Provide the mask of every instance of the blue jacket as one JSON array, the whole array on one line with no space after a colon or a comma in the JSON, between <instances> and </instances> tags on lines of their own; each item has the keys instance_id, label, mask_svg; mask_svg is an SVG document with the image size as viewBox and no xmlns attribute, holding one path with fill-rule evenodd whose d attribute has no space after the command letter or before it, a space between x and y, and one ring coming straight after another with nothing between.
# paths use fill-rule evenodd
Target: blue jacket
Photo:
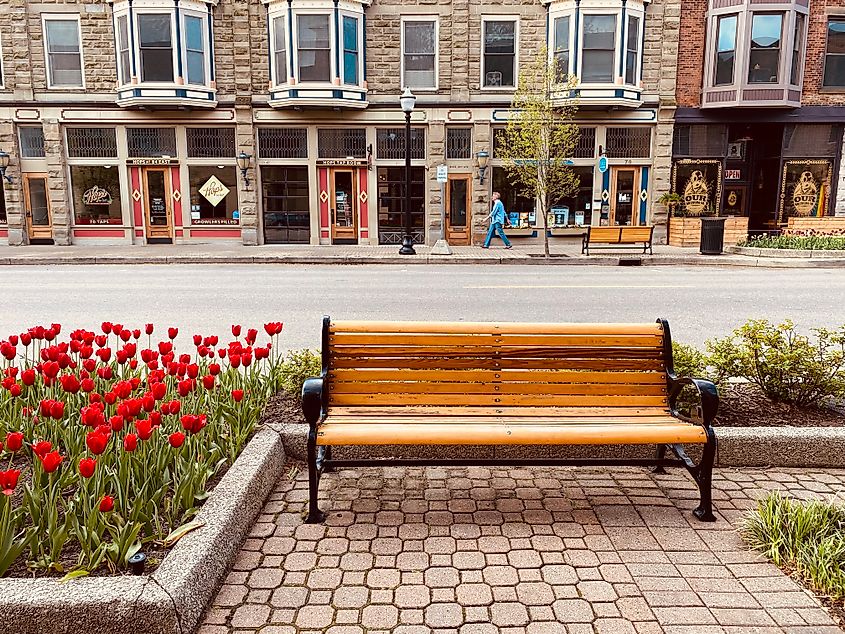
<instances>
[{"instance_id":1,"label":"blue jacket","mask_svg":"<svg viewBox=\"0 0 845 634\"><path fill-rule=\"evenodd\" d=\"M504 225L506 221L506 214L504 205L501 200L497 200L494 204L492 211L491 218L491 222L495 224L496 223Z\"/></svg>"}]
</instances>

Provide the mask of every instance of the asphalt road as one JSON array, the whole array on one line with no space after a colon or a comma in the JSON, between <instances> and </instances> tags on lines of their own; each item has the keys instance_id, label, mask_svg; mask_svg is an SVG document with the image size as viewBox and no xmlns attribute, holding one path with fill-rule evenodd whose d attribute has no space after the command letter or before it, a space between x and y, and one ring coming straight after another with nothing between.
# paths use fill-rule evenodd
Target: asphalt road
<instances>
[{"instance_id":1,"label":"asphalt road","mask_svg":"<svg viewBox=\"0 0 845 634\"><path fill-rule=\"evenodd\" d=\"M140 327L147 322L180 327L180 339L188 340L191 334L226 334L233 322L260 328L267 321L285 321L285 347L318 347L320 319L323 314L345 319L505 320L528 321L651 321L661 316L669 319L675 340L698 344L713 336L723 335L748 318L793 319L804 328L845 324L845 270L664 267L625 268L574 266L425 266L154 265L100 266L3 266L0 284L3 309L0 315L0 338L34 324L62 323L65 328L97 327L104 319Z\"/></svg>"}]
</instances>

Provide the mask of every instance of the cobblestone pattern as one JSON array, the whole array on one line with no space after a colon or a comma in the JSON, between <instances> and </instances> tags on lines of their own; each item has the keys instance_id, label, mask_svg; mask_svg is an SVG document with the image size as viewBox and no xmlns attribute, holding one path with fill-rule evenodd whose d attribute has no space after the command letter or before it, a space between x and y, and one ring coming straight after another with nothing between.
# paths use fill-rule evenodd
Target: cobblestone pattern
<instances>
[{"instance_id":1,"label":"cobblestone pattern","mask_svg":"<svg viewBox=\"0 0 845 634\"><path fill-rule=\"evenodd\" d=\"M824 609L779 570L745 548L733 527L757 497L773 489L784 489L801 498L845 492L845 470L823 472L781 471L717 472L714 493L720 521L712 524L697 523L690 515L698 497L694 484L685 474L653 475L641 469L596 470L500 468L381 469L342 470L324 477L320 498L329 516L324 526L302 524L301 514L308 496L304 473L277 486L205 618L198 634L364 634L496 634L722 634L773 633L841 634Z\"/></svg>"}]
</instances>

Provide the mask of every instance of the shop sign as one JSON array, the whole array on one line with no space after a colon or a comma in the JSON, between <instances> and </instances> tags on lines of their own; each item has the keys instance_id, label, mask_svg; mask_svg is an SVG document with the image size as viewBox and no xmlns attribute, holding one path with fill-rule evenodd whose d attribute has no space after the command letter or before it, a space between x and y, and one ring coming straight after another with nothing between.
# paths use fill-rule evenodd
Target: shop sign
<instances>
[{"instance_id":1,"label":"shop sign","mask_svg":"<svg viewBox=\"0 0 845 634\"><path fill-rule=\"evenodd\" d=\"M207 218L203 219L192 219L192 225L221 225L236 226L239 224L239 220L235 218L231 219L225 218Z\"/></svg>"},{"instance_id":2,"label":"shop sign","mask_svg":"<svg viewBox=\"0 0 845 634\"><path fill-rule=\"evenodd\" d=\"M692 215L701 215L707 207L710 192L702 171L698 170L694 170L686 184L683 191L684 206Z\"/></svg>"},{"instance_id":3,"label":"shop sign","mask_svg":"<svg viewBox=\"0 0 845 634\"><path fill-rule=\"evenodd\" d=\"M815 208L819 189L811 171L803 171L798 180L793 190L792 199L793 205L797 214L801 216L807 216L811 215Z\"/></svg>"},{"instance_id":4,"label":"shop sign","mask_svg":"<svg viewBox=\"0 0 845 634\"><path fill-rule=\"evenodd\" d=\"M168 157L164 157L160 158L143 158L127 159L127 165L132 166L169 166L178 165L178 160Z\"/></svg>"},{"instance_id":5,"label":"shop sign","mask_svg":"<svg viewBox=\"0 0 845 634\"><path fill-rule=\"evenodd\" d=\"M94 205L110 206L113 201L109 192L101 187L95 185L83 193L83 204L87 206L96 206Z\"/></svg>"},{"instance_id":6,"label":"shop sign","mask_svg":"<svg viewBox=\"0 0 845 634\"><path fill-rule=\"evenodd\" d=\"M437 166L437 170L436 174L437 182L442 184L447 182L448 178L448 165L442 164Z\"/></svg>"},{"instance_id":7,"label":"shop sign","mask_svg":"<svg viewBox=\"0 0 845 634\"><path fill-rule=\"evenodd\" d=\"M598 166L599 172L603 174L607 171L608 167L608 162L607 157L603 156L599 158L598 162Z\"/></svg>"},{"instance_id":8,"label":"shop sign","mask_svg":"<svg viewBox=\"0 0 845 634\"><path fill-rule=\"evenodd\" d=\"M367 158L361 159L347 158L349 159L320 159L315 162L318 167L367 167L368 163Z\"/></svg>"},{"instance_id":9,"label":"shop sign","mask_svg":"<svg viewBox=\"0 0 845 634\"><path fill-rule=\"evenodd\" d=\"M118 218L77 218L74 224L81 225L122 225L122 219Z\"/></svg>"},{"instance_id":10,"label":"shop sign","mask_svg":"<svg viewBox=\"0 0 845 634\"><path fill-rule=\"evenodd\" d=\"M725 180L741 180L742 178L741 174L741 170L737 169L725 169Z\"/></svg>"},{"instance_id":11,"label":"shop sign","mask_svg":"<svg viewBox=\"0 0 845 634\"><path fill-rule=\"evenodd\" d=\"M215 175L212 175L199 190L199 192L211 205L215 207L226 198L230 191Z\"/></svg>"}]
</instances>

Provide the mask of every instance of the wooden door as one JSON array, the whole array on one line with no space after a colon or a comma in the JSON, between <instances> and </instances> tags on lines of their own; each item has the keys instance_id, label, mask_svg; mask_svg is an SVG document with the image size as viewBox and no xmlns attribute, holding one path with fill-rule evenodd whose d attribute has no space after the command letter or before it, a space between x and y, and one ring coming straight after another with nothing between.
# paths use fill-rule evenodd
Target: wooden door
<instances>
[{"instance_id":1,"label":"wooden door","mask_svg":"<svg viewBox=\"0 0 845 634\"><path fill-rule=\"evenodd\" d=\"M43 173L29 173L23 175L24 199L27 231L30 241L52 240L52 222L48 186L48 175Z\"/></svg>"},{"instance_id":2,"label":"wooden door","mask_svg":"<svg viewBox=\"0 0 845 634\"><path fill-rule=\"evenodd\" d=\"M614 168L612 181L610 225L632 226L637 225L639 220L637 211L639 199L637 185L639 172L638 168Z\"/></svg>"},{"instance_id":3,"label":"wooden door","mask_svg":"<svg viewBox=\"0 0 845 634\"><path fill-rule=\"evenodd\" d=\"M471 197L471 175L449 175L446 187L446 219L447 239L451 245L470 245L472 230Z\"/></svg>"},{"instance_id":4,"label":"wooden door","mask_svg":"<svg viewBox=\"0 0 845 634\"><path fill-rule=\"evenodd\" d=\"M356 169L333 169L330 174L331 195L330 199L331 227L332 244L358 244L358 189L356 185Z\"/></svg>"},{"instance_id":5,"label":"wooden door","mask_svg":"<svg viewBox=\"0 0 845 634\"><path fill-rule=\"evenodd\" d=\"M172 243L172 200L170 176L170 168L144 168L143 175L144 200L147 243Z\"/></svg>"}]
</instances>

